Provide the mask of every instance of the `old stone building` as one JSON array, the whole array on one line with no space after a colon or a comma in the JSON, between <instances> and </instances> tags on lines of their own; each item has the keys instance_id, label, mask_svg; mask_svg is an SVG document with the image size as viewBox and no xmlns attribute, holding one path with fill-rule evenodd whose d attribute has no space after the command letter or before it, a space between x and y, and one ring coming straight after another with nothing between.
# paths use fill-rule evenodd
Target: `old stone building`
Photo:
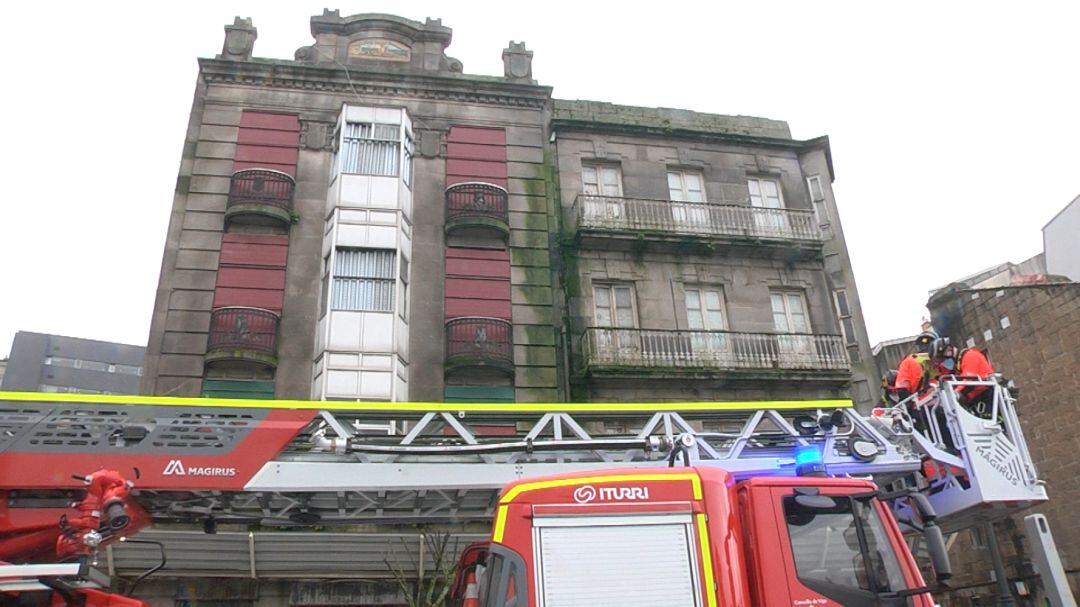
<instances>
[{"instance_id":1,"label":"old stone building","mask_svg":"<svg viewBox=\"0 0 1080 607\"><path fill-rule=\"evenodd\" d=\"M554 100L552 126L557 156L563 239L558 251L571 362L571 397L576 400L718 400L787 399L845 396L853 384L857 402L866 405L877 389L869 380L874 374L858 300L831 190L832 172L827 138L793 141L786 123L767 119L708 115L688 111L624 107L605 103Z\"/></svg>"},{"instance_id":2,"label":"old stone building","mask_svg":"<svg viewBox=\"0 0 1080 607\"><path fill-rule=\"evenodd\" d=\"M452 31L438 21L326 11L310 21L315 44L298 49L293 61L255 57L256 28L244 18L227 27L222 54L202 60L170 221L141 391L159 395L382 401L474 401L525 402L853 398L864 408L876 400L876 375L832 189L833 169L827 137L796 141L783 121L558 100L532 77L532 52L512 41L502 52L502 77L470 75L447 53ZM147 587L163 597L218 600L228 593L266 604L392 604L396 599L375 533L388 533L417 547L417 530L371 525L306 539L359 556L335 565L312 550L310 568L288 562L285 540L270 531L223 530L211 541L236 559L228 576L245 576L248 551L276 556L250 556L253 582L231 582L228 590L183 585ZM382 579L333 597L300 598L304 585L265 581L254 571L259 558L296 571L294 577ZM171 575L213 576L204 562L171 567ZM274 569L270 577L290 579L287 569Z\"/></svg>"},{"instance_id":3,"label":"old stone building","mask_svg":"<svg viewBox=\"0 0 1080 607\"><path fill-rule=\"evenodd\" d=\"M1074 371L1080 361L1080 282L1055 283L970 289L962 283L937 291L928 304L935 328L961 346L983 348L989 351L995 370L1016 381L1020 390L1017 410L1030 452L1042 479L1047 483L1050 500L1033 511L1045 513L1074 592L1080 591L1080 529L1073 523L1073 497L1080 499L1080 461L1076 456L1080 406L1080 376ZM984 529L976 528L962 533L952 551L957 576L951 598L954 605L991 605L996 588L987 568L990 546ZM1031 604L1035 578L1020 516L995 524L997 540L1008 572L1011 590L1020 604Z\"/></svg>"}]
</instances>

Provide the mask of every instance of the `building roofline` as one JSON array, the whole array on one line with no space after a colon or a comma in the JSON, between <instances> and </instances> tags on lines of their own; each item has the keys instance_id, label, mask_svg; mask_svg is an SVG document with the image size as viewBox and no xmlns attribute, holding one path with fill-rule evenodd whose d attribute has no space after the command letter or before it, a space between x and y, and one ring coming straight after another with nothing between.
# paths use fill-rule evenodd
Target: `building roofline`
<instances>
[{"instance_id":1,"label":"building roofline","mask_svg":"<svg viewBox=\"0 0 1080 607\"><path fill-rule=\"evenodd\" d=\"M449 72L422 72L408 68L386 69L375 71L360 66L312 65L287 60L254 58L248 61L237 61L219 58L199 58L200 77L209 83L219 83L359 94L363 93L393 96L411 96L421 98L467 100L477 103L541 108L550 100L552 90L550 86L510 81L500 77L472 75Z\"/></svg>"},{"instance_id":2,"label":"building roofline","mask_svg":"<svg viewBox=\"0 0 1080 607\"><path fill-rule=\"evenodd\" d=\"M1078 203L1080 200L1080 195L1079 195L1068 203L1060 210L1042 227L1042 232L1052 223L1056 220L1067 210L1073 205ZM1045 241L1044 243L1044 250L1045 248Z\"/></svg>"}]
</instances>

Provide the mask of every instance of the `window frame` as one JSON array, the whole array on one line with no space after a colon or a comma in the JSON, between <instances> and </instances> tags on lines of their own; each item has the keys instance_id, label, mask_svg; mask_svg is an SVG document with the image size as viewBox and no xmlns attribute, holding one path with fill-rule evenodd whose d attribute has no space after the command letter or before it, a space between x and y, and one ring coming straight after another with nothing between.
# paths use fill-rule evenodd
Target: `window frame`
<instances>
[{"instance_id":1,"label":"window frame","mask_svg":"<svg viewBox=\"0 0 1080 607\"><path fill-rule=\"evenodd\" d=\"M782 180L776 176L772 175L749 175L746 177L748 190L748 199L751 207L758 208L765 208L786 209L787 207L782 185ZM750 182L759 182L759 192L762 191L760 184L765 181L775 183L779 202L779 207L757 206L753 204L753 200L754 196L750 189ZM763 200L765 198L759 195Z\"/></svg>"},{"instance_id":2,"label":"window frame","mask_svg":"<svg viewBox=\"0 0 1080 607\"><path fill-rule=\"evenodd\" d=\"M838 322L845 347L848 351L852 362L861 362L861 354L859 341L851 305L851 301L846 288L834 289L832 293L833 297L834 309L837 315ZM844 305L847 309L846 316L841 305L841 297L842 295ZM850 326L850 332L845 324L845 320Z\"/></svg>"},{"instance_id":3,"label":"window frame","mask_svg":"<svg viewBox=\"0 0 1080 607\"><path fill-rule=\"evenodd\" d=\"M582 194L590 196L623 198L625 195L623 184L621 170L621 165L617 163L583 160L582 163L581 178ZM603 188L604 185L602 171L606 169L614 171L618 193L614 194L604 193ZM589 193L586 178L586 170L592 170L596 178L596 193Z\"/></svg>"},{"instance_id":4,"label":"window frame","mask_svg":"<svg viewBox=\"0 0 1080 607\"><path fill-rule=\"evenodd\" d=\"M683 307L687 317L687 330L704 331L730 331L726 299L723 286L717 285L689 284L683 286ZM707 313L709 309L706 304L707 300L705 294L710 291L715 291L719 299L719 309L721 320L719 328L712 326ZM698 312L702 319L702 328L696 329L691 326L690 309L687 293L692 291L697 293L699 304Z\"/></svg>"},{"instance_id":5,"label":"window frame","mask_svg":"<svg viewBox=\"0 0 1080 607\"><path fill-rule=\"evenodd\" d=\"M636 291L633 283L616 281L597 281L592 283L592 326L599 328L612 329L640 329L636 299ZM631 326L618 326L618 306L614 290L619 288L624 288L629 291L630 301ZM610 289L608 311L611 316L611 325L600 325L597 315L598 305L597 289Z\"/></svg>"},{"instance_id":6,"label":"window frame","mask_svg":"<svg viewBox=\"0 0 1080 607\"><path fill-rule=\"evenodd\" d=\"M330 283L330 290L328 294L328 311L390 313L396 313L397 284L399 252L395 249L367 247L348 247L336 246L330 259L331 265L329 269ZM377 308L373 305L371 308L335 307L334 294L338 292L338 281L346 280L369 281L373 285L377 284L388 285L390 296L386 309ZM344 251L366 251L387 253L393 256L390 270L386 276L354 275L347 275L339 273L337 268L339 259ZM373 302L375 296L373 291Z\"/></svg>"},{"instance_id":7,"label":"window frame","mask_svg":"<svg viewBox=\"0 0 1080 607\"><path fill-rule=\"evenodd\" d=\"M769 288L770 302L770 310L773 320L773 329L777 334L808 335L813 334L813 326L805 290L792 288ZM791 294L799 297L802 307L802 313L805 318L806 330L799 332L792 330L794 325L788 298ZM773 295L781 295L784 306L784 315L789 328L785 331L782 331L776 327L776 311L773 305Z\"/></svg>"},{"instance_id":8,"label":"window frame","mask_svg":"<svg viewBox=\"0 0 1080 607\"><path fill-rule=\"evenodd\" d=\"M335 152L336 178L338 174L365 175L380 177L402 177L403 169L403 161L404 125L385 122L369 121L346 121L342 122L338 133L335 137L337 148ZM394 153L385 155L393 159L394 165L392 172L374 172L362 170L359 151L366 145L380 144L394 143ZM354 142L357 147L356 167L346 167L343 151ZM377 136L380 127L393 127L396 131L396 137L392 139ZM359 127L360 135L351 134L350 129L354 125ZM369 136L363 136L363 126L370 127ZM390 128L385 128L383 132L387 132Z\"/></svg>"},{"instance_id":9,"label":"window frame","mask_svg":"<svg viewBox=\"0 0 1080 607\"><path fill-rule=\"evenodd\" d=\"M708 204L705 181L703 169L684 167L674 167L670 166L666 168L666 181L668 189L668 200L672 202L694 204ZM686 178L687 175L693 175L699 178L701 199L700 201L690 200L688 195L689 191ZM676 198L671 195L671 184L670 179L672 175L677 175L679 179L682 198Z\"/></svg>"}]
</instances>

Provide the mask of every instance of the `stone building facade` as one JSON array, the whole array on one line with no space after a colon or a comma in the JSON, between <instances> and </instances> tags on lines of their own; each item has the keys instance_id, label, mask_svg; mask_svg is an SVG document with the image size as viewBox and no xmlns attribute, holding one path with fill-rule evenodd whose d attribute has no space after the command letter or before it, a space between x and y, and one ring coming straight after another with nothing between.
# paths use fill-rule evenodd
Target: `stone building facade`
<instances>
[{"instance_id":1,"label":"stone building facade","mask_svg":"<svg viewBox=\"0 0 1080 607\"><path fill-rule=\"evenodd\" d=\"M252 55L257 32L249 19L227 26L224 49L216 58L202 59L166 243L141 390L155 395L394 401L546 402L845 398L850 394L864 408L876 401L877 380L832 189L833 170L827 137L796 141L783 121L552 99L552 89L534 81L527 47L511 42L503 52L503 76L471 76L447 53L452 31L434 19L422 23L380 13L350 16L327 10L310 21L315 43L297 50L294 60L261 59ZM165 583L161 596L179 596Z\"/></svg>"},{"instance_id":2,"label":"stone building facade","mask_svg":"<svg viewBox=\"0 0 1080 607\"><path fill-rule=\"evenodd\" d=\"M928 303L935 328L961 346L986 348L996 370L1017 383L1020 390L1017 409L1028 446L1041 478L1046 481L1050 500L1033 511L1045 513L1074 592L1080 591L1080 530L1073 521L1073 498L1080 499L1080 461L1076 456L1077 438L1080 434L1080 376L1074 371L1080 363L1080 282L1059 283L972 289L961 286L940 290ZM989 547L984 529L975 529L962 533L951 552L957 577L950 598L952 605L992 605L996 589L987 569ZM1035 580L1021 516L995 524L996 533L1015 599L1021 604L1034 604Z\"/></svg>"}]
</instances>

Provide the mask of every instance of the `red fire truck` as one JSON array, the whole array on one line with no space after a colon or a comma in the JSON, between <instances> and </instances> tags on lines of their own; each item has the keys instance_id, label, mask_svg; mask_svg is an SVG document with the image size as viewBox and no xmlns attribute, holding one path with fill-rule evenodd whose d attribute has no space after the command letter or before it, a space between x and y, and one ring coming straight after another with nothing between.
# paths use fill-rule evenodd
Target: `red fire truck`
<instances>
[{"instance_id":1,"label":"red fire truck","mask_svg":"<svg viewBox=\"0 0 1080 607\"><path fill-rule=\"evenodd\" d=\"M363 403L20 393L0 393L0 562L0 595L37 589L99 605L120 604L122 598L93 594L111 585L92 565L98 549L151 523L181 523L211 530L218 524L258 525L269 529L378 523L495 522L490 543L467 551L456 594L464 601L470 575L479 581L486 605L629 605L660 602L682 605L931 605L927 590L900 532L921 538L935 565L938 583L949 575L940 534L995 520L1046 500L1046 491L1027 450L1012 398L995 380L980 381L994 391L993 407L975 414L961 407L948 381L929 394L915 396L914 410L933 411L919 428L901 405L865 418L846 401L622 403ZM185 574L171 563L162 574ZM254 559L246 570L258 575Z\"/></svg>"},{"instance_id":2,"label":"red fire truck","mask_svg":"<svg viewBox=\"0 0 1080 607\"><path fill-rule=\"evenodd\" d=\"M467 593L477 596L474 604L492 607L611 605L625 606L661 604L694 607L726 607L756 605L854 606L911 605L931 607L934 602L889 506L881 498L896 499L901 496L883 496L870 481L848 478L764 476L736 482L727 471L708 467L680 467L648 472L626 468L535 479L511 484L500 497L492 538L482 559L473 548L471 562L460 568L456 596L464 606ZM940 584L950 577L945 545L932 509L919 494L913 495L922 516L921 526ZM478 580L476 589L467 587L472 578Z\"/></svg>"}]
</instances>

